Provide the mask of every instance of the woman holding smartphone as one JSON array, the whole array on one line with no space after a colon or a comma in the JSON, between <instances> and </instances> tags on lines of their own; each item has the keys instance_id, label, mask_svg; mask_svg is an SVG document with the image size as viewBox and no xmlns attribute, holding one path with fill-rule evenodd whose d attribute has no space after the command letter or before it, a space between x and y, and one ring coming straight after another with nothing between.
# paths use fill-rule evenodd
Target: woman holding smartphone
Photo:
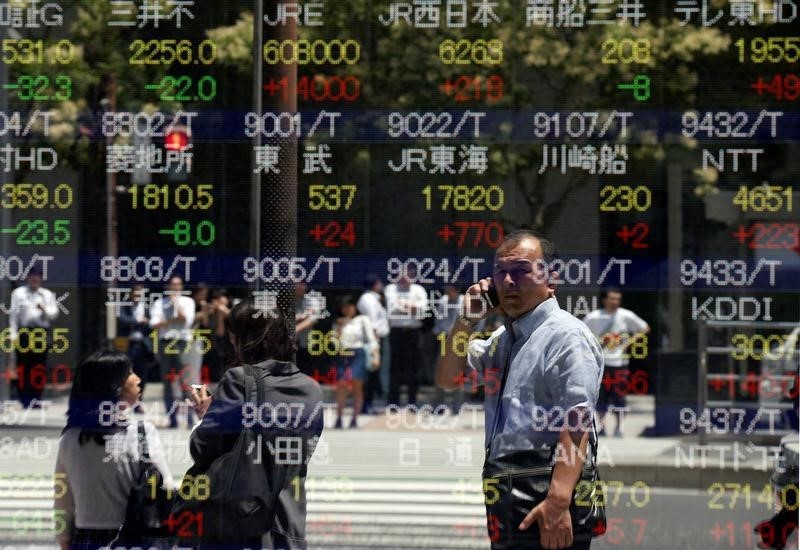
<instances>
[{"instance_id":1,"label":"woman holding smartphone","mask_svg":"<svg viewBox=\"0 0 800 550\"><path fill-rule=\"evenodd\" d=\"M187 474L196 476L205 473L214 462L233 449L244 425L252 427L262 436L262 449L252 449L248 456L258 456L270 480L280 485L276 499L265 504L275 507L273 523L256 527L264 535L256 540L203 540L199 548L243 548L250 547L305 548L306 499L304 485L308 462L322 429L322 392L316 381L301 372L292 361L296 350L291 328L280 310L264 311L255 308L251 301L242 301L234 307L224 322L234 351L234 365L226 371L212 398L204 385L191 394L195 410L201 420L190 436L190 450L194 463ZM276 460L270 447L277 437L302 438L301 461ZM245 391L248 365L255 368L255 385L261 398L258 403L250 403ZM290 417L276 417L277 411L285 411ZM285 485L277 480L286 480Z\"/></svg>"}]
</instances>

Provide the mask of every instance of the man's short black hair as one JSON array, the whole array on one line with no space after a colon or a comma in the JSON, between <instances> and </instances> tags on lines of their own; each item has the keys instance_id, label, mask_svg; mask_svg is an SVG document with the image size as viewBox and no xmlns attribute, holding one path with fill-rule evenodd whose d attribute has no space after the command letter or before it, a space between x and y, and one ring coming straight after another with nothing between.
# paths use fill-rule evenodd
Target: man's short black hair
<instances>
[{"instance_id":1,"label":"man's short black hair","mask_svg":"<svg viewBox=\"0 0 800 550\"><path fill-rule=\"evenodd\" d=\"M516 246L522 241L526 239L535 239L539 242L543 260L549 265L558 258L558 251L554 243L537 231L524 229L515 231L506 235L496 250L496 255L502 251Z\"/></svg>"},{"instance_id":2,"label":"man's short black hair","mask_svg":"<svg viewBox=\"0 0 800 550\"><path fill-rule=\"evenodd\" d=\"M380 279L378 275L374 273L368 273L365 277L363 283L363 287L368 290L371 290Z\"/></svg>"},{"instance_id":3,"label":"man's short black hair","mask_svg":"<svg viewBox=\"0 0 800 550\"><path fill-rule=\"evenodd\" d=\"M620 288L616 287L607 287L600 290L600 301L605 300L610 293L617 293L621 295L622 295L622 291Z\"/></svg>"}]
</instances>

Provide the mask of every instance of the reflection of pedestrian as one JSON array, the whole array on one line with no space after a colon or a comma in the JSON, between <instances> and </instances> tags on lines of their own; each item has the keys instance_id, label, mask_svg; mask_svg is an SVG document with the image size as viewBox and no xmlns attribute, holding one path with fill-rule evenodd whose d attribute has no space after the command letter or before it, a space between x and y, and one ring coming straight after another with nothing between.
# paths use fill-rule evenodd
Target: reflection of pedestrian
<instances>
[{"instance_id":1,"label":"reflection of pedestrian","mask_svg":"<svg viewBox=\"0 0 800 550\"><path fill-rule=\"evenodd\" d=\"M225 337L225 320L230 312L230 299L225 289L218 289L211 293L211 304L208 316L208 325L211 331L212 350L205 356L208 363L210 379L216 382L221 379L223 372L223 366L227 364L226 357L226 350L229 345L228 341Z\"/></svg>"},{"instance_id":2,"label":"reflection of pedestrian","mask_svg":"<svg viewBox=\"0 0 800 550\"><path fill-rule=\"evenodd\" d=\"M589 471L596 472L596 436L592 427L592 418L603 370L602 351L587 327L560 307L555 297L558 273L547 269L556 258L555 247L550 241L530 231L518 231L505 237L495 254L493 277L480 280L468 288L463 313L454 325L446 343L446 351L437 368L437 383L442 387L455 389L466 370L482 382L485 389L486 458L483 477L486 490L487 525L493 548L513 550L547 548L588 550L599 515L589 515L594 506L572 506L576 484L581 480L590 487L597 487L596 477L587 480L582 473ZM500 309L507 315L505 326L497 330L487 339L473 339L465 356L453 348L455 338L469 338L478 320ZM501 304L489 312L481 295L488 295L493 286Z\"/></svg>"},{"instance_id":3,"label":"reflection of pedestrian","mask_svg":"<svg viewBox=\"0 0 800 550\"><path fill-rule=\"evenodd\" d=\"M433 329L433 334L436 340L437 358L441 356L441 340L447 336L457 319L463 307L463 295L455 284L447 284L441 297L434 304L436 322ZM463 402L463 386L453 390L445 390L437 386L435 399L437 407L441 405L449 406L454 415L458 413Z\"/></svg>"},{"instance_id":4,"label":"reflection of pedestrian","mask_svg":"<svg viewBox=\"0 0 800 550\"><path fill-rule=\"evenodd\" d=\"M422 319L426 312L428 298L424 289L421 285L412 282L417 276L416 266L410 265L405 269L397 283L390 284L385 287L385 295L389 320L391 356L390 367L390 382L388 404L400 405L400 385L404 383L408 386L408 405L416 405L417 393L419 382L419 372L422 366L421 339Z\"/></svg>"},{"instance_id":5,"label":"reflection of pedestrian","mask_svg":"<svg viewBox=\"0 0 800 550\"><path fill-rule=\"evenodd\" d=\"M195 314L195 302L190 296L183 296L183 279L179 276L173 276L169 282L164 296L156 300L151 309L150 326L158 330L158 347L157 352L164 389L164 402L170 418L169 427L177 428L177 406L184 401L184 395L188 395L189 379L184 380L191 368L189 351L192 339L192 330ZM191 412L187 412L187 419L191 426Z\"/></svg>"},{"instance_id":6,"label":"reflection of pedestrian","mask_svg":"<svg viewBox=\"0 0 800 550\"><path fill-rule=\"evenodd\" d=\"M190 367L185 380L188 385L199 384L201 380L201 370L204 363L205 353L211 343L210 337L211 333L209 316L211 312L211 305L209 301L209 287L201 281L195 287L192 293L192 297L195 307L195 317L192 326L192 341L187 360Z\"/></svg>"},{"instance_id":7,"label":"reflection of pedestrian","mask_svg":"<svg viewBox=\"0 0 800 550\"><path fill-rule=\"evenodd\" d=\"M155 361L152 346L152 342L149 336L149 307L146 296L146 290L143 285L137 283L131 291L132 303L121 306L119 316L117 317L118 335L128 339L127 353L133 364L133 370L141 380L141 390L143 395L148 378L150 368L154 365Z\"/></svg>"},{"instance_id":8,"label":"reflection of pedestrian","mask_svg":"<svg viewBox=\"0 0 800 550\"><path fill-rule=\"evenodd\" d=\"M588 314L583 320L600 342L603 350L605 364L610 380L601 384L598 411L602 422L610 405L614 407L617 420L614 436L621 437L623 433L622 420L626 403L627 388L629 379L629 350L633 343L650 331L649 325L632 311L621 307L622 295L621 290L609 288L601 292L600 296L603 307Z\"/></svg>"},{"instance_id":9,"label":"reflection of pedestrian","mask_svg":"<svg viewBox=\"0 0 800 550\"><path fill-rule=\"evenodd\" d=\"M47 350L50 343L50 323L59 315L55 294L42 286L42 272L36 269L31 269L26 279L26 284L16 289L11 293L9 321L11 339L15 344L17 360L17 384L18 396L23 406L39 407L45 385L44 381L47 376Z\"/></svg>"},{"instance_id":10,"label":"reflection of pedestrian","mask_svg":"<svg viewBox=\"0 0 800 550\"><path fill-rule=\"evenodd\" d=\"M126 515L129 495L138 479L140 466L139 423L128 423L125 410L138 402L140 396L139 377L133 372L131 360L124 354L114 351L101 351L93 354L77 367L70 395L66 426L59 441L55 472L55 501L54 505L57 533L62 549L96 549L115 541L121 545L149 547L141 541L120 541L117 537ZM148 421L140 421L144 430L150 460L162 474L165 486L174 490L175 485L166 462L161 442L154 426Z\"/></svg>"},{"instance_id":11,"label":"reflection of pedestrian","mask_svg":"<svg viewBox=\"0 0 800 550\"><path fill-rule=\"evenodd\" d=\"M389 387L389 369L390 355L388 315L382 299L383 284L380 278L374 274L369 274L365 280L364 286L365 290L359 298L357 304L358 313L368 316L379 341L381 354L380 365L376 370L369 372L365 388L365 400L363 412L369 412L377 389L384 398L388 395Z\"/></svg>"},{"instance_id":12,"label":"reflection of pedestrian","mask_svg":"<svg viewBox=\"0 0 800 550\"><path fill-rule=\"evenodd\" d=\"M317 302L309 298L307 294L307 286L303 281L296 283L295 290L295 335L297 343L297 365L301 372L310 376L314 375L314 371L318 364L317 358L311 355L308 349L309 333L319 320L321 312L319 311Z\"/></svg>"},{"instance_id":13,"label":"reflection of pedestrian","mask_svg":"<svg viewBox=\"0 0 800 550\"><path fill-rule=\"evenodd\" d=\"M334 323L334 330L338 336L339 346L339 354L334 361L337 373L336 391L337 411L336 428L342 428L342 416L347 399L348 387L352 388L353 400L353 414L350 427L357 428L357 416L361 411L363 400L363 384L367 377L371 363L379 361L379 345L369 318L365 315L357 315L357 308L351 296L344 296L339 300L338 314Z\"/></svg>"},{"instance_id":14,"label":"reflection of pedestrian","mask_svg":"<svg viewBox=\"0 0 800 550\"><path fill-rule=\"evenodd\" d=\"M258 411L286 410L287 417L272 416L270 412L256 415L255 428L264 439L261 450L247 450L248 455L261 457L271 484L282 484L276 488L277 500L270 500L270 495L263 495L265 507L275 507L274 524L263 526L264 539L222 546L218 543L231 543L235 541L203 541L199 548L305 548L306 502L305 483L308 462L312 455L315 441L321 434L323 426L321 410L322 394L320 387L313 379L301 373L291 360L295 352L290 325L281 311L276 309L272 314L264 314L248 300L235 305L226 321L234 352L234 366L227 371L212 398L203 388L199 394L191 393L195 409L201 421L191 434L189 446L194 463L187 475L203 475L216 460L231 450L238 440L243 424L248 422L246 405L251 398L245 394L246 365L255 366L257 391L265 399L257 405ZM274 450L290 441L292 451ZM230 490L245 490L239 486ZM252 513L259 517L258 509Z\"/></svg>"}]
</instances>

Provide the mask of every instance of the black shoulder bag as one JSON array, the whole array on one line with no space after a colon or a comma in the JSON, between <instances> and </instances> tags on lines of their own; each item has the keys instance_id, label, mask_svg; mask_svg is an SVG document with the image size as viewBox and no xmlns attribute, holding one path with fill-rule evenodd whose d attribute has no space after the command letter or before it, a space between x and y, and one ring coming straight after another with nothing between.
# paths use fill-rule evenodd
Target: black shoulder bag
<instances>
[{"instance_id":1,"label":"black shoulder bag","mask_svg":"<svg viewBox=\"0 0 800 550\"><path fill-rule=\"evenodd\" d=\"M531 510L545 499L548 493L553 470L556 448L520 452L498 458L490 458L491 440L486 452L483 470L483 486L487 516L487 527L493 550L518 545L528 545L533 548L540 548L540 533L537 522L524 531L519 531L519 525ZM580 478L575 486L570 507L574 542L585 542L606 532L606 516L601 483L597 466L597 439L593 421L593 439L590 435L592 454L591 460L584 463ZM511 364L509 360L505 367L498 395L498 402L492 436L496 435L501 413L503 393Z\"/></svg>"},{"instance_id":2,"label":"black shoulder bag","mask_svg":"<svg viewBox=\"0 0 800 550\"><path fill-rule=\"evenodd\" d=\"M144 422L139 420L137 428L137 436L139 455L139 464L138 475L134 481L133 487L129 496L125 519L118 538L125 543L154 539L166 539L169 535L167 524L167 520L172 503L169 498L168 490L163 487L163 475L151 461L149 451Z\"/></svg>"},{"instance_id":3,"label":"black shoulder bag","mask_svg":"<svg viewBox=\"0 0 800 550\"><path fill-rule=\"evenodd\" d=\"M186 536L178 529L177 534L182 538L221 542L247 541L260 537L271 530L274 521L278 496L285 484L283 479L271 479L267 472L268 453L264 453L265 464L253 459L259 453L252 453L253 449L264 443L253 427L243 427L236 441L230 450L213 461L206 471L198 471L191 467L183 481L190 484L201 475L208 477L208 492L201 495L198 491L191 499L176 498L169 518L177 524L195 523L197 527ZM264 398L261 386L257 382L255 368L249 365L245 369L245 396L257 408Z\"/></svg>"}]
</instances>

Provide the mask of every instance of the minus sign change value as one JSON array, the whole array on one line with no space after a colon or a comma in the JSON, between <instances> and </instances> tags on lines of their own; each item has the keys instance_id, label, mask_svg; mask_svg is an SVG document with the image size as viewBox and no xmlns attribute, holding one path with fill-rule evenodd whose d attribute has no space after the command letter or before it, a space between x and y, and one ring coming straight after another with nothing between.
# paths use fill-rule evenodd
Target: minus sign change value
<instances>
[{"instance_id":1,"label":"minus sign change value","mask_svg":"<svg viewBox=\"0 0 800 550\"><path fill-rule=\"evenodd\" d=\"M193 227L189 221L185 220L177 220L172 228L165 228L159 229L159 234L164 235L171 235L176 246L210 246L214 243L216 236L216 228L213 222L209 220L204 220L198 223Z\"/></svg>"}]
</instances>

